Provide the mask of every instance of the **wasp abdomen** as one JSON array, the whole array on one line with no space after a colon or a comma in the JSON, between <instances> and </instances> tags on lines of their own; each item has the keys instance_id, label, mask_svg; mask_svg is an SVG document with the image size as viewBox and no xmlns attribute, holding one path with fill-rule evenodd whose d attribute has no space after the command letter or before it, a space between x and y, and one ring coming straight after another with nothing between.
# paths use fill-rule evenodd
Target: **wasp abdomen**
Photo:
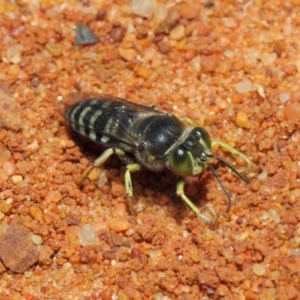
<instances>
[{"instance_id":1,"label":"wasp abdomen","mask_svg":"<svg viewBox=\"0 0 300 300\"><path fill-rule=\"evenodd\" d=\"M82 101L76 103L67 110L66 114L66 118L69 124L74 130L87 137L93 140L103 144L111 143L115 142L109 137L113 134L118 130L118 123L129 123L128 118L124 118L124 114L122 114L122 107L123 103L119 103L115 101L93 99ZM115 122L116 118L119 122Z\"/></svg>"}]
</instances>

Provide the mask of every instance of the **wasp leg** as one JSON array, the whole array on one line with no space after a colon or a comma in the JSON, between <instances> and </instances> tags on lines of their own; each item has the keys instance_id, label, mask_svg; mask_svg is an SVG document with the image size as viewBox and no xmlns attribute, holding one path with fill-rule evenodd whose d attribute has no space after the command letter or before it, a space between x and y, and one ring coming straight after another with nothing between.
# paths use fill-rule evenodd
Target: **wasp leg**
<instances>
[{"instance_id":1,"label":"wasp leg","mask_svg":"<svg viewBox=\"0 0 300 300\"><path fill-rule=\"evenodd\" d=\"M233 147L223 142L219 141L212 141L212 147L216 145L220 145L221 147L229 152L234 155L238 155L239 156L246 162L247 166L246 168L237 170L239 172L243 172L248 170L251 168L252 164L251 160L245 155ZM190 125L197 128L198 124L194 122L194 121L187 117L183 117L182 120L186 122Z\"/></svg>"},{"instance_id":2,"label":"wasp leg","mask_svg":"<svg viewBox=\"0 0 300 300\"><path fill-rule=\"evenodd\" d=\"M243 169L239 169L236 171L240 172L243 172L248 170L251 168L252 164L251 160L245 155L233 147L223 142L219 141L212 141L212 147L216 146L214 145L218 145L220 146L224 149L231 153L231 154L239 156L246 162L247 166L247 167Z\"/></svg>"},{"instance_id":3,"label":"wasp leg","mask_svg":"<svg viewBox=\"0 0 300 300\"><path fill-rule=\"evenodd\" d=\"M141 169L141 165L137 163L131 163L126 166L125 179L125 187L127 196L127 200L129 208L131 213L134 214L136 213L136 210L133 205L133 191L131 177L131 173L134 172L138 171Z\"/></svg>"},{"instance_id":4,"label":"wasp leg","mask_svg":"<svg viewBox=\"0 0 300 300\"><path fill-rule=\"evenodd\" d=\"M98 167L104 164L111 155L115 154L119 156L125 156L126 154L123 150L116 148L110 148L106 150L96 159L96 160L91 163L89 167L85 170L80 179L79 184L81 184L84 178L88 175L92 168L97 167Z\"/></svg>"},{"instance_id":5,"label":"wasp leg","mask_svg":"<svg viewBox=\"0 0 300 300\"><path fill-rule=\"evenodd\" d=\"M200 212L200 211L193 203L185 194L184 191L184 187L185 183L183 179L181 178L180 178L177 184L176 194L180 197L195 214L206 223L213 223L217 220L217 216L213 209L209 206L206 206L206 205L201 209L207 209L213 217L211 218L201 213Z\"/></svg>"},{"instance_id":6,"label":"wasp leg","mask_svg":"<svg viewBox=\"0 0 300 300\"><path fill-rule=\"evenodd\" d=\"M180 119L186 122L190 125L194 127L196 127L200 126L191 119L187 117L184 117Z\"/></svg>"}]
</instances>

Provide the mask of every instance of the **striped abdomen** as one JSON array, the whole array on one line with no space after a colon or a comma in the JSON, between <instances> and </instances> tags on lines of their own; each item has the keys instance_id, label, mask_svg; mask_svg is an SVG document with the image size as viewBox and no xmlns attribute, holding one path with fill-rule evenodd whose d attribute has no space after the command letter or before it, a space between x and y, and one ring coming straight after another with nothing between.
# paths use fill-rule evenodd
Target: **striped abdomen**
<instances>
[{"instance_id":1,"label":"striped abdomen","mask_svg":"<svg viewBox=\"0 0 300 300\"><path fill-rule=\"evenodd\" d=\"M133 116L124 112L124 103L116 100L104 99L89 99L87 100L80 101L69 107L66 113L66 119L71 128L94 141L105 144L116 146L121 143L130 144L130 146L133 142L129 135L125 133L129 133L131 127Z\"/></svg>"}]
</instances>

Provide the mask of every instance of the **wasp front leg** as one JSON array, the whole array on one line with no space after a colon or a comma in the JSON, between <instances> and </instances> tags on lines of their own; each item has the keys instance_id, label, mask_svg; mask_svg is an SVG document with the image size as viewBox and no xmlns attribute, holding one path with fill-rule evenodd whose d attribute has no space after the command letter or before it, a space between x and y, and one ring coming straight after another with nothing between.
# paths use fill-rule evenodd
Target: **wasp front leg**
<instances>
[{"instance_id":1,"label":"wasp front leg","mask_svg":"<svg viewBox=\"0 0 300 300\"><path fill-rule=\"evenodd\" d=\"M207 209L210 213L212 216L212 218L200 213L200 211L186 195L185 196L184 187L185 183L183 179L181 178L180 178L177 184L176 194L180 197L195 214L206 223L215 223L216 219L217 221L217 216L213 209L209 206L206 206L206 205L201 209Z\"/></svg>"},{"instance_id":2,"label":"wasp front leg","mask_svg":"<svg viewBox=\"0 0 300 300\"><path fill-rule=\"evenodd\" d=\"M244 154L239 151L233 147L228 144L225 143L220 141L212 141L212 148L217 145L218 145L232 154L235 155L239 156L246 162L247 166L246 168L242 169L237 169L238 172L243 172L248 170L251 168L252 164L251 160Z\"/></svg>"},{"instance_id":3,"label":"wasp front leg","mask_svg":"<svg viewBox=\"0 0 300 300\"><path fill-rule=\"evenodd\" d=\"M243 172L248 170L251 168L252 164L251 160L244 154L239 151L233 147L226 143L219 141L212 140L211 146L212 148L217 145L218 145L232 154L235 155L239 156L246 162L247 166L247 167L241 170L236 170L239 172ZM194 121L187 117L183 117L182 120L194 127L196 127L198 126Z\"/></svg>"}]
</instances>

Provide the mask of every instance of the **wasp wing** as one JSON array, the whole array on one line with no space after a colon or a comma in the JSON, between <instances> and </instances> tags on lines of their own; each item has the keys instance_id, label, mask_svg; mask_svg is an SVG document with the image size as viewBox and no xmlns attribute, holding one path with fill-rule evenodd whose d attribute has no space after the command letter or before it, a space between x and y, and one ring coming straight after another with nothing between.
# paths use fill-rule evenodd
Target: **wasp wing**
<instances>
[{"instance_id":1,"label":"wasp wing","mask_svg":"<svg viewBox=\"0 0 300 300\"><path fill-rule=\"evenodd\" d=\"M66 118L71 127L83 135L95 141L108 146L119 147L125 150L133 152L141 143L139 137L135 134L133 126L136 120L151 115L165 115L165 113L156 110L153 106L149 107L127 101L127 100L103 94L81 94L81 96L77 96L77 102L70 107L66 113Z\"/></svg>"}]
</instances>

